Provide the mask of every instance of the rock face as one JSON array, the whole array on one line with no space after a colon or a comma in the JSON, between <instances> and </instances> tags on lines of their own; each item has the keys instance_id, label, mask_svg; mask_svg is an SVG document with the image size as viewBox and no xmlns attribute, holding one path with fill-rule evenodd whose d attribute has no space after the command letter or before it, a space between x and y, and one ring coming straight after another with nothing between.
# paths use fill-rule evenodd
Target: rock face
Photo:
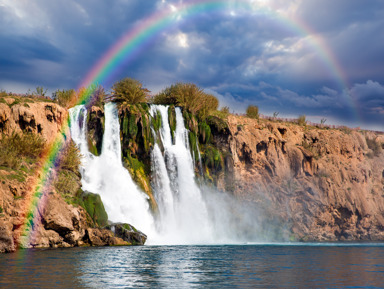
<instances>
[{"instance_id":1,"label":"rock face","mask_svg":"<svg viewBox=\"0 0 384 289\"><path fill-rule=\"evenodd\" d=\"M60 130L62 125L66 120L68 116L68 112L63 108L55 103L47 102L32 102L16 103L16 100L8 98L10 104L0 103L0 133L6 134L10 134L14 132L19 133L27 131L30 132L38 133L48 142L52 141Z\"/></svg>"},{"instance_id":2,"label":"rock face","mask_svg":"<svg viewBox=\"0 0 384 289\"><path fill-rule=\"evenodd\" d=\"M351 130L323 129L300 126L295 124L256 120L244 117L228 116L229 133L225 136L218 134L216 143L224 150L229 150L233 159L233 168L232 177L234 181L233 193L252 202L268 204L267 212L278 217L285 223L290 239L309 241L363 240L384 240L384 154L382 148L384 141L384 135L370 132L360 132Z\"/></svg>"}]
</instances>

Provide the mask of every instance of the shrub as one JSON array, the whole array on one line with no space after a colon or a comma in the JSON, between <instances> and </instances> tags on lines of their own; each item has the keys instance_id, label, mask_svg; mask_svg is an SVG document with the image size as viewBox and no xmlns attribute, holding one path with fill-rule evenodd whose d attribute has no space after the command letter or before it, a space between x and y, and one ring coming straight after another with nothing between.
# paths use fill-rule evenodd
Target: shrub
<instances>
[{"instance_id":1,"label":"shrub","mask_svg":"<svg viewBox=\"0 0 384 289\"><path fill-rule=\"evenodd\" d=\"M204 119L213 111L217 110L219 104L218 100L215 96L206 93L200 88L194 84L190 83L177 83L165 89L153 98L153 103L157 104L170 105L175 105L180 106L186 109L193 114L197 115L201 118Z\"/></svg>"},{"instance_id":2,"label":"shrub","mask_svg":"<svg viewBox=\"0 0 384 289\"><path fill-rule=\"evenodd\" d=\"M8 96L8 93L4 90L0 90L0 97L4 97Z\"/></svg>"},{"instance_id":3,"label":"shrub","mask_svg":"<svg viewBox=\"0 0 384 289\"><path fill-rule=\"evenodd\" d=\"M307 122L306 117L305 115L301 115L297 120L298 125L303 126L305 126Z\"/></svg>"},{"instance_id":4,"label":"shrub","mask_svg":"<svg viewBox=\"0 0 384 289\"><path fill-rule=\"evenodd\" d=\"M64 146L59 157L57 169L58 172L54 182L54 186L57 192L61 194L65 197L73 198L78 190L80 186L80 181L79 168L81 161L81 156L80 152L77 147L73 141L71 141Z\"/></svg>"},{"instance_id":5,"label":"shrub","mask_svg":"<svg viewBox=\"0 0 384 289\"><path fill-rule=\"evenodd\" d=\"M43 89L45 88L43 87L38 86L37 88L36 86L36 91L31 94L35 95L40 96L45 96L47 92L47 89Z\"/></svg>"},{"instance_id":6,"label":"shrub","mask_svg":"<svg viewBox=\"0 0 384 289\"><path fill-rule=\"evenodd\" d=\"M259 110L258 106L250 105L247 107L246 114L249 118L259 119Z\"/></svg>"},{"instance_id":7,"label":"shrub","mask_svg":"<svg viewBox=\"0 0 384 289\"><path fill-rule=\"evenodd\" d=\"M12 168L17 169L22 166L23 161L27 158L35 159L39 157L42 152L44 148L44 142L43 138L39 135L31 133L14 133L9 136L3 135L0 141L0 165Z\"/></svg>"},{"instance_id":8,"label":"shrub","mask_svg":"<svg viewBox=\"0 0 384 289\"><path fill-rule=\"evenodd\" d=\"M88 104L88 107L94 106L103 107L105 102L105 99L106 95L104 87L100 85L93 87L90 88L92 92L91 91L92 95L91 98Z\"/></svg>"},{"instance_id":9,"label":"shrub","mask_svg":"<svg viewBox=\"0 0 384 289\"><path fill-rule=\"evenodd\" d=\"M53 99L60 105L63 107L68 108L70 105L72 100L75 95L75 91L72 89L68 90L56 90L52 95Z\"/></svg>"},{"instance_id":10,"label":"shrub","mask_svg":"<svg viewBox=\"0 0 384 289\"><path fill-rule=\"evenodd\" d=\"M130 78L125 78L115 83L112 87L113 95L111 101L116 102L119 109L126 107L127 105L141 103L146 102L149 95L149 90L143 87L142 83L137 80Z\"/></svg>"}]
</instances>

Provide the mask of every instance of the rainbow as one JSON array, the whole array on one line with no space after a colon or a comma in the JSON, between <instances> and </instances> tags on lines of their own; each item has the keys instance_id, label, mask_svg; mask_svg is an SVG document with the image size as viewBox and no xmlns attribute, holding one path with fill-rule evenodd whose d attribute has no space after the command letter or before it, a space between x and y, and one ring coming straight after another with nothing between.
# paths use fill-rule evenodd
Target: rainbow
<instances>
[{"instance_id":1,"label":"rainbow","mask_svg":"<svg viewBox=\"0 0 384 289\"><path fill-rule=\"evenodd\" d=\"M87 87L93 84L100 84L108 86L112 81L115 74L118 70L125 66L144 50L150 42L162 32L174 26L176 22L188 20L204 13L237 11L251 15L264 15L272 17L285 29L290 29L292 32L301 37L308 43L338 84L340 91L348 91L349 84L343 70L329 47L324 40L312 29L305 23L299 19L290 17L277 10L262 4L258 4L258 1L244 0L231 1L225 0L196 0L173 6L171 8L162 10L153 14L141 21L132 29L127 31L100 59L92 68L78 87ZM353 106L356 110L356 105L350 96ZM357 110L354 112L358 118Z\"/></svg>"},{"instance_id":2,"label":"rainbow","mask_svg":"<svg viewBox=\"0 0 384 289\"><path fill-rule=\"evenodd\" d=\"M171 9L167 9L161 10L138 22L136 26L121 37L100 59L92 68L78 87L78 90L86 88L74 98L72 104L86 104L91 100L93 90L99 84L104 85L109 83L115 74L122 66L126 66L129 62L142 52L150 42L162 32L172 27L179 21L187 20L204 13L225 12L229 12L233 11L255 15L265 15L271 17L282 25L285 29L289 29L299 36L304 38L312 47L314 51L320 58L331 74L338 82L342 90L348 91L348 83L342 68L323 39L319 36L307 25L298 19L294 19L267 6L260 4L256 1L248 0L227 1L223 0L194 0L177 5L171 6ZM40 176L36 182L33 197L31 201L22 235L27 235L31 240L34 216L42 196L45 189L51 185L52 179L50 173L58 159L64 143L62 133L57 139L43 159L43 165L40 170L39 174ZM63 132L67 130L70 124L69 121L63 125ZM357 116L357 109L355 113Z\"/></svg>"}]
</instances>

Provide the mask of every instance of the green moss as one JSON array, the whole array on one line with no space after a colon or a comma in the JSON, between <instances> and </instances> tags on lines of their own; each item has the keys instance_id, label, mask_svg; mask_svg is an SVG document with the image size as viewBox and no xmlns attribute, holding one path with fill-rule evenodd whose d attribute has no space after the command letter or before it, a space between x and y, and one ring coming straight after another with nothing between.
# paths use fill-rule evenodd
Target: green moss
<instances>
[{"instance_id":1,"label":"green moss","mask_svg":"<svg viewBox=\"0 0 384 289\"><path fill-rule=\"evenodd\" d=\"M228 125L226 121L218 117L212 115L207 117L206 122L209 125L211 129L211 131L219 133L225 133L226 130L228 130Z\"/></svg>"},{"instance_id":2,"label":"green moss","mask_svg":"<svg viewBox=\"0 0 384 289\"><path fill-rule=\"evenodd\" d=\"M148 112L149 110L149 105L146 103L140 103L141 106L144 111Z\"/></svg>"},{"instance_id":3,"label":"green moss","mask_svg":"<svg viewBox=\"0 0 384 289\"><path fill-rule=\"evenodd\" d=\"M138 230L133 226L129 224L125 223L121 225L123 226L122 227L127 230L130 231L138 232Z\"/></svg>"},{"instance_id":4,"label":"green moss","mask_svg":"<svg viewBox=\"0 0 384 289\"><path fill-rule=\"evenodd\" d=\"M154 117L152 118L152 122L153 130L154 128L155 132L157 132L161 129L162 123L162 121L160 113L156 112L154 115Z\"/></svg>"},{"instance_id":5,"label":"green moss","mask_svg":"<svg viewBox=\"0 0 384 289\"><path fill-rule=\"evenodd\" d=\"M221 171L224 167L224 161L221 152L213 146L209 146L207 147L206 147L203 153L203 157L204 163L207 168L216 170L217 171Z\"/></svg>"},{"instance_id":6,"label":"green moss","mask_svg":"<svg viewBox=\"0 0 384 289\"><path fill-rule=\"evenodd\" d=\"M198 149L196 141L196 136L193 132L189 131L189 141L191 152L192 152L196 162L197 159L198 157Z\"/></svg>"},{"instance_id":7,"label":"green moss","mask_svg":"<svg viewBox=\"0 0 384 289\"><path fill-rule=\"evenodd\" d=\"M175 140L176 122L176 113L174 105L170 105L168 109L168 121L170 126L171 134L173 142L174 144Z\"/></svg>"},{"instance_id":8,"label":"green moss","mask_svg":"<svg viewBox=\"0 0 384 289\"><path fill-rule=\"evenodd\" d=\"M157 204L154 198L152 190L148 176L150 175L150 167L145 165L145 164L136 158L131 156L128 156L124 158L124 162L123 163L130 173L134 181L138 184L142 191L143 191L147 194L150 199L150 203L151 207L154 212L157 211Z\"/></svg>"},{"instance_id":9,"label":"green moss","mask_svg":"<svg viewBox=\"0 0 384 289\"><path fill-rule=\"evenodd\" d=\"M211 129L209 125L204 121L199 123L199 139L200 143L206 144L210 142L211 138Z\"/></svg>"},{"instance_id":10,"label":"green moss","mask_svg":"<svg viewBox=\"0 0 384 289\"><path fill-rule=\"evenodd\" d=\"M95 224L96 225L100 227L104 227L104 226L108 225L108 216L106 212L100 196L101 195L85 192L81 192L77 197L77 203L86 210L89 215Z\"/></svg>"}]
</instances>

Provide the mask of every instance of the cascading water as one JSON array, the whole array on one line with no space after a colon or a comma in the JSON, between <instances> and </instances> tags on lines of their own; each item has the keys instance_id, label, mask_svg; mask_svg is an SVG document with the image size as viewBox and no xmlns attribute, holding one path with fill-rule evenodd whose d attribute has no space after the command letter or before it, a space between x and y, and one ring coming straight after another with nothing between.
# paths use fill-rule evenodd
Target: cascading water
<instances>
[{"instance_id":1,"label":"cascading water","mask_svg":"<svg viewBox=\"0 0 384 289\"><path fill-rule=\"evenodd\" d=\"M214 241L211 223L210 223L206 205L202 198L200 190L195 181L193 160L189 149L188 132L184 126L184 122L180 108L176 108L176 129L174 133L174 144L172 141L171 129L168 121L168 107L159 105L151 105L151 112L153 118L158 112L161 119L160 139L164 148L164 156L161 152L157 143L152 152L152 174L155 181L154 184L155 196L159 204L160 210L160 242L194 243L209 243Z\"/></svg>"},{"instance_id":2,"label":"cascading water","mask_svg":"<svg viewBox=\"0 0 384 289\"><path fill-rule=\"evenodd\" d=\"M100 195L110 220L114 222L126 222L132 224L150 236L153 233L154 221L149 209L149 205L145 195L137 187L133 181L128 171L123 167L121 158L120 127L117 112L114 104L109 103L105 105L105 130L103 140L102 151L99 157L95 156L89 152L88 147L86 133L86 117L87 112L84 106L80 105L70 109L71 127L71 132L72 138L78 146L83 157L81 170L82 176L82 189Z\"/></svg>"},{"instance_id":3,"label":"cascading water","mask_svg":"<svg viewBox=\"0 0 384 289\"><path fill-rule=\"evenodd\" d=\"M201 190L195 181L194 162L189 148L188 131L185 127L180 107L175 109L176 119L176 127L173 138L168 118L168 106L151 105L150 112L153 117L161 117L161 126L159 134L152 127L152 132L157 140L151 152L152 180L152 186L159 210L155 220L150 210L147 196L136 186L127 170L123 167L121 157L120 128L117 111L114 104L108 102L105 106L105 129L101 154L98 158L89 152L86 133L86 124L87 112L84 106L80 106L70 109L71 127L71 134L73 139L78 146L83 156L81 169L83 190L99 194L111 221L130 223L148 235L147 244L190 244L231 243L245 240L240 237L245 236L249 240L249 232L255 232L255 215L246 214L243 204L239 204L233 197L205 189L203 197ZM199 161L201 166L201 155Z\"/></svg>"}]
</instances>

